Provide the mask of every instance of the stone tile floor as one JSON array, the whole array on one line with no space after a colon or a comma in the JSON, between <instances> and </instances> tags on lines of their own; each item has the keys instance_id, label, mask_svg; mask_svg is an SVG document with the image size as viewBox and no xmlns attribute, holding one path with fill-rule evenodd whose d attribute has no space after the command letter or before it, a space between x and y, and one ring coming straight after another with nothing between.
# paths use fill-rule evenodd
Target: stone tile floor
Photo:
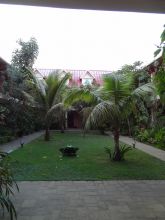
<instances>
[{"instance_id":1,"label":"stone tile floor","mask_svg":"<svg viewBox=\"0 0 165 220\"><path fill-rule=\"evenodd\" d=\"M48 182L44 181L36 182L19 182L20 193L16 193L16 197L13 199L18 213L18 220L92 220L165 220L165 181L156 181L152 180L150 181L52 181ZM9 220L9 217L0 217L1 220Z\"/></svg>"}]
</instances>

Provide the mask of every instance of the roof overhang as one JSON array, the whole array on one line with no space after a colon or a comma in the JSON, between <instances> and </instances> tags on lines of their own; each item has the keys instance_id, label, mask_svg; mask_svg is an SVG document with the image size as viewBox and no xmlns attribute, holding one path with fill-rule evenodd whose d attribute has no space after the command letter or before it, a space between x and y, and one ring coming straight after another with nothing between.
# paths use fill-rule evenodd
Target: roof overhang
<instances>
[{"instance_id":1,"label":"roof overhang","mask_svg":"<svg viewBox=\"0 0 165 220\"><path fill-rule=\"evenodd\" d=\"M7 68L10 64L6 62L3 58L0 57L0 71L6 71L7 69ZM1 74L1 73L0 72L0 74Z\"/></svg>"},{"instance_id":2,"label":"roof overhang","mask_svg":"<svg viewBox=\"0 0 165 220\"><path fill-rule=\"evenodd\" d=\"M46 0L48 1L40 0L0 0L0 3L9 4L27 5L36 6L40 6L53 7L62 8L83 9L97 10L116 11L123 11L136 12L157 13L164 13L165 11L165 1L163 0L101 0L103 1L97 0Z\"/></svg>"}]
</instances>

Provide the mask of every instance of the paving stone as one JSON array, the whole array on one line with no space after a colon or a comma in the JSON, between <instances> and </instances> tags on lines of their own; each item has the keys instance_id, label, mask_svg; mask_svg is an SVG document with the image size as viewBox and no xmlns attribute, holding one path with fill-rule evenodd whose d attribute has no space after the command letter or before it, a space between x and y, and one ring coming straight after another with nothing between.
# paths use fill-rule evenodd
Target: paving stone
<instances>
[{"instance_id":1,"label":"paving stone","mask_svg":"<svg viewBox=\"0 0 165 220\"><path fill-rule=\"evenodd\" d=\"M85 220L157 220L165 220L165 181L150 181L145 181L97 181L94 182L90 181L67 181L58 182L54 181L46 183L42 181L34 182L20 182L18 183L21 189L20 193L16 194L14 201L18 214L18 220ZM106 195L105 190L110 191L111 188L115 189L113 193ZM0 218L2 220L9 220L9 216L4 218ZM125 185L129 186L126 193ZM71 189L76 188L74 192ZM52 191L52 188L57 189Z\"/></svg>"}]
</instances>

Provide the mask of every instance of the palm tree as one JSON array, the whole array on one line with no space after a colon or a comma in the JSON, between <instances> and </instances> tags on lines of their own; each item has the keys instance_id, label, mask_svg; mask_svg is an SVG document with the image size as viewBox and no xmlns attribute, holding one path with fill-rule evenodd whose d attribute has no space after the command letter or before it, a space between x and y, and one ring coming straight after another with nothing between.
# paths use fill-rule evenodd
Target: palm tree
<instances>
[{"instance_id":1,"label":"palm tree","mask_svg":"<svg viewBox=\"0 0 165 220\"><path fill-rule=\"evenodd\" d=\"M117 161L121 161L121 155L119 143L120 128L122 120L127 118L134 110L136 98L143 97L147 93L153 92L153 85L150 83L144 85L140 87L135 89L134 83L134 79L132 75L127 76L125 75L110 74L104 78L104 82L102 88L94 92L86 91L79 89L77 91L73 91L67 98L65 102L68 103L72 103L78 99L91 102L91 99L94 105L90 112L85 124L85 129L89 129L91 126L95 127L99 127L101 123L106 122L110 122L113 128L113 134L115 146L114 147L114 151L113 160Z\"/></svg>"},{"instance_id":2,"label":"palm tree","mask_svg":"<svg viewBox=\"0 0 165 220\"><path fill-rule=\"evenodd\" d=\"M57 71L50 73L47 77L42 80L38 79L33 72L33 71L28 69L31 77L32 77L32 82L35 88L37 94L37 98L36 100L40 107L43 111L44 112L45 128L45 140L48 141L50 140L50 132L49 130L52 120L61 121L63 120L64 114L64 106L62 102L64 91L66 87L66 83L70 76L68 73L61 77L61 72Z\"/></svg>"}]
</instances>

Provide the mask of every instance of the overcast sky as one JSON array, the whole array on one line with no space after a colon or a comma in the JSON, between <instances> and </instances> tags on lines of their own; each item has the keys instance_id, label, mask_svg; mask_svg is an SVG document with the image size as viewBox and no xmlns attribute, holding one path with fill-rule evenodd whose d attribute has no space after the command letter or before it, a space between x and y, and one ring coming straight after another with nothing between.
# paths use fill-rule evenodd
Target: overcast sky
<instances>
[{"instance_id":1,"label":"overcast sky","mask_svg":"<svg viewBox=\"0 0 165 220\"><path fill-rule=\"evenodd\" d=\"M17 46L16 41L20 38L26 41L32 36L37 39L39 47L39 55L34 67L47 68L70 69L103 70L114 70L118 69L125 64L131 64L135 61L139 60L149 64L153 59L153 54L158 44L160 43L160 35L163 29L163 25L165 24L165 15L157 14L130 13L122 12L89 11L85 10L76 10L20 6L0 5L0 19L1 23L0 44L0 56L10 62L12 53Z\"/></svg>"}]
</instances>

